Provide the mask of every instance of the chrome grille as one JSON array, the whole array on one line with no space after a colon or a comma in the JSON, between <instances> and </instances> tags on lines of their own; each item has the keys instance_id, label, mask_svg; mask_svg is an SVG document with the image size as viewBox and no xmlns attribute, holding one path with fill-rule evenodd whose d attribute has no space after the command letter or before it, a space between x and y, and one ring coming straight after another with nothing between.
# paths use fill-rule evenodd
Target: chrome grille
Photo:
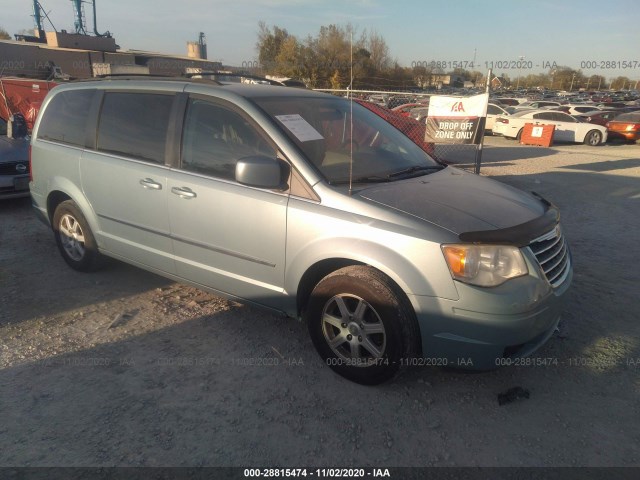
<instances>
[{"instance_id":1,"label":"chrome grille","mask_svg":"<svg viewBox=\"0 0 640 480\"><path fill-rule=\"evenodd\" d=\"M551 285L555 288L561 285L567 277L570 269L570 257L568 247L563 236L559 224L554 230L538 238L531 243L529 247L535 256L547 279Z\"/></svg>"},{"instance_id":2,"label":"chrome grille","mask_svg":"<svg viewBox=\"0 0 640 480\"><path fill-rule=\"evenodd\" d=\"M18 175L30 173L28 171L28 162L16 162L0 163L0 175ZM24 171L19 171L16 167L20 164L24 166Z\"/></svg>"}]
</instances>

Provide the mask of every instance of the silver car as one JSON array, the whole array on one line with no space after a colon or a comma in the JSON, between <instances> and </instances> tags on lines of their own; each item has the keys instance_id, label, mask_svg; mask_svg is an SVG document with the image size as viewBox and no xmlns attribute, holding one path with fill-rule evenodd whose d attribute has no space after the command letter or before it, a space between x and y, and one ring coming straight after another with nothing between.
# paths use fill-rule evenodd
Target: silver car
<instances>
[{"instance_id":1,"label":"silver car","mask_svg":"<svg viewBox=\"0 0 640 480\"><path fill-rule=\"evenodd\" d=\"M379 384L415 363L489 370L512 358L528 355L544 344L557 327L564 297L572 279L571 257L560 226L558 209L539 196L441 164L376 114L350 100L306 90L258 85L226 85L204 81L119 79L83 82L56 87L45 100L33 132L31 194L36 211L52 228L63 259L76 270L90 271L99 267L104 256L116 258L176 280L305 320L312 340L325 364L344 377L363 384Z\"/></svg>"}]
</instances>

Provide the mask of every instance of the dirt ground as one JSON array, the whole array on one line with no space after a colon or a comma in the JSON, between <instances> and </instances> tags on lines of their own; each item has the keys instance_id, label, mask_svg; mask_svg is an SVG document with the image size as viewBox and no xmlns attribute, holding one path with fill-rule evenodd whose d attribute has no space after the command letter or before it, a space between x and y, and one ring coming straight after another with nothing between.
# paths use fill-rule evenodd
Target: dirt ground
<instances>
[{"instance_id":1,"label":"dirt ground","mask_svg":"<svg viewBox=\"0 0 640 480\"><path fill-rule=\"evenodd\" d=\"M640 349L638 240L640 236L640 145L525 147L501 138L486 139L483 173L506 183L541 194L561 207L564 231L573 251L575 276L560 331L536 354L530 366L507 367L487 373L471 374L431 367L415 367L395 382L376 387L363 387L338 377L316 356L304 324L216 297L115 261L96 274L80 274L67 267L56 249L52 233L32 215L29 199L2 201L0 213L0 466L325 466L640 466ZM527 390L530 396L499 407L498 395L516 386Z\"/></svg>"}]
</instances>

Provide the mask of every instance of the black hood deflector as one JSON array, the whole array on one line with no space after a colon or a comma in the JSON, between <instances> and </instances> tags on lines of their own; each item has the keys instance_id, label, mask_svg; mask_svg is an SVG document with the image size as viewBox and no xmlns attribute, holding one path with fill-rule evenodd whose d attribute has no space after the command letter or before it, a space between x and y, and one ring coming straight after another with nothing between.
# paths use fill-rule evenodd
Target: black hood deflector
<instances>
[{"instance_id":1,"label":"black hood deflector","mask_svg":"<svg viewBox=\"0 0 640 480\"><path fill-rule=\"evenodd\" d=\"M559 223L560 215L558 208L536 193L530 192L535 196L544 204L546 208L545 213L541 216L522 224L511 227L500 229L466 232L459 234L459 238L462 242L469 243L498 244L504 244L522 247L529 245L532 241L550 231Z\"/></svg>"}]
</instances>

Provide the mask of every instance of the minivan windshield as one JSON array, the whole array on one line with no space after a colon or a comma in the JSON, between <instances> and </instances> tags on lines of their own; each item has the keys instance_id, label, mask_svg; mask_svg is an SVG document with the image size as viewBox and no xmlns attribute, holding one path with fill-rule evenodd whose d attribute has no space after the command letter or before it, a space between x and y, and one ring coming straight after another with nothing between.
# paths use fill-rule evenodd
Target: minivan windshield
<instances>
[{"instance_id":1,"label":"minivan windshield","mask_svg":"<svg viewBox=\"0 0 640 480\"><path fill-rule=\"evenodd\" d=\"M303 151L307 158L331 184L349 183L351 168L353 183L384 182L432 173L445 167L432 158L405 135L379 116L358 104L343 98L331 97L286 96L282 97L260 97L253 100L271 116L293 142Z\"/></svg>"}]
</instances>

